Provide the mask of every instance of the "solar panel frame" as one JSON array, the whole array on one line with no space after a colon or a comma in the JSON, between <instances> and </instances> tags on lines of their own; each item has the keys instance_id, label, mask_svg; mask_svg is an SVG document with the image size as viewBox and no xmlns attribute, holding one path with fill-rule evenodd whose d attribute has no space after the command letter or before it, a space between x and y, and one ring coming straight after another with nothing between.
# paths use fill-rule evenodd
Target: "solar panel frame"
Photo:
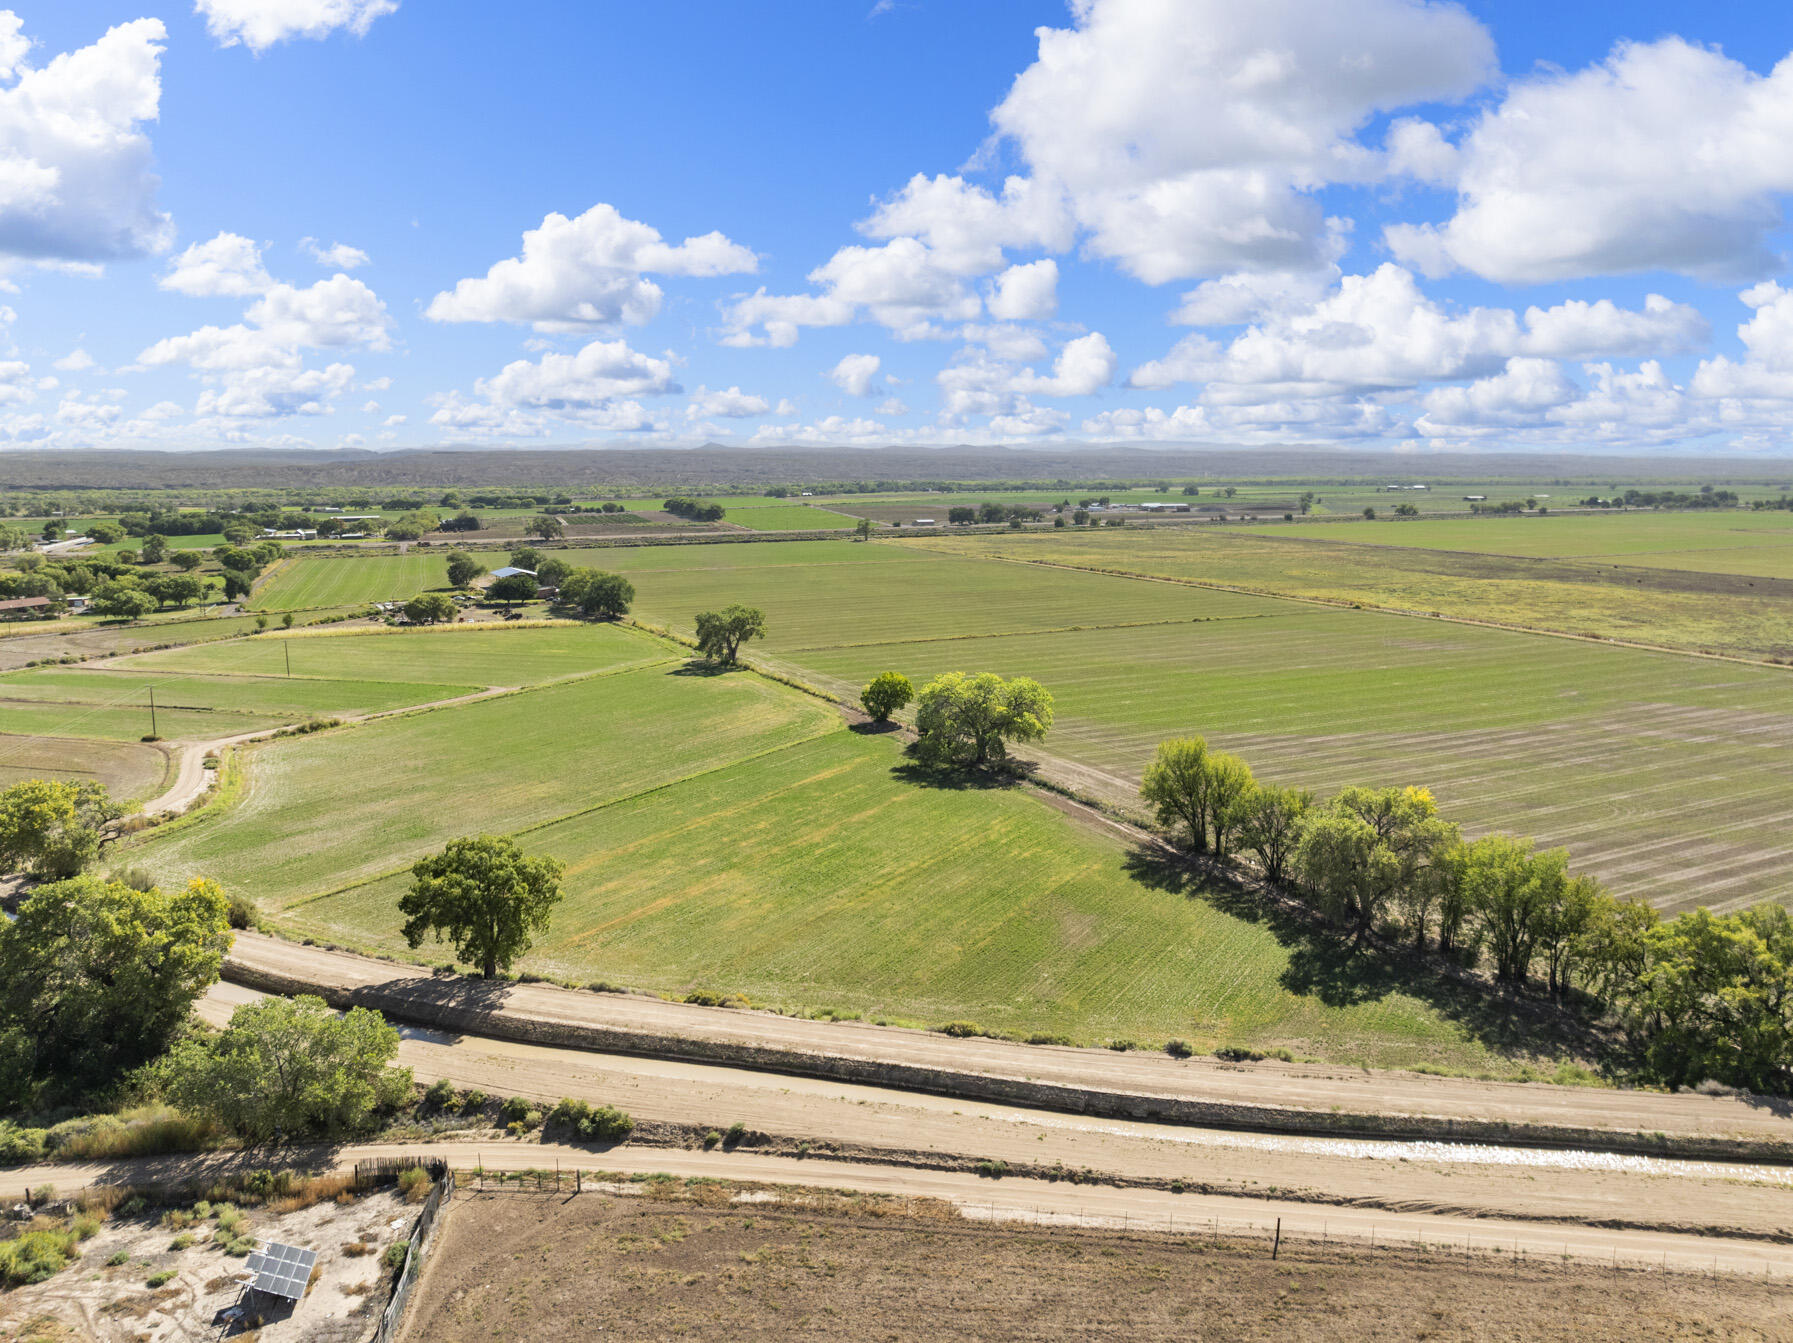
<instances>
[{"instance_id":1,"label":"solar panel frame","mask_svg":"<svg viewBox=\"0 0 1793 1343\"><path fill-rule=\"evenodd\" d=\"M318 1257L316 1250L273 1242L249 1256L245 1266L254 1274L252 1288L293 1301L302 1299Z\"/></svg>"}]
</instances>

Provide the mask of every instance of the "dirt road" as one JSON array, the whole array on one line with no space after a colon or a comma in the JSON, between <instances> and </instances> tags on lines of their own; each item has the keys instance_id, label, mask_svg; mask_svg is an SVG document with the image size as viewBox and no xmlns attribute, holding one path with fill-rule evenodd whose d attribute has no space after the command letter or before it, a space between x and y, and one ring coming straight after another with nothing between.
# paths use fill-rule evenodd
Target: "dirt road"
<instances>
[{"instance_id":1,"label":"dirt road","mask_svg":"<svg viewBox=\"0 0 1793 1343\"><path fill-rule=\"evenodd\" d=\"M224 972L227 979L280 992L308 985L330 990L342 1001L369 1001L400 1017L426 1024L457 1023L484 1036L551 1042L590 1027L642 1042L642 1052L713 1060L759 1047L774 1048L822 1071L839 1059L858 1066L859 1081L885 1065L1015 1082L1011 1101L1041 1085L1120 1096L1116 1110L1149 1117L1153 1098L1201 1103L1259 1131L1298 1128L1361 1134L1417 1135L1486 1137L1507 1142L1505 1126L1578 1133L1591 1140L1579 1146L1614 1145L1621 1135L1650 1135L1643 1149L1655 1150L1654 1134L1690 1141L1734 1139L1779 1149L1793 1142L1793 1119L1786 1103L1749 1098L1478 1081L1314 1064L1229 1064L1210 1058L1175 1060L1163 1055L953 1038L930 1032L849 1022L824 1022L670 1002L641 995L595 994L540 984L487 985L458 977L435 977L421 969L244 932L239 935ZM707 1057L696 1045L717 1047Z\"/></svg>"},{"instance_id":2,"label":"dirt road","mask_svg":"<svg viewBox=\"0 0 1793 1343\"><path fill-rule=\"evenodd\" d=\"M206 771L203 762L207 756L221 753L225 748L273 738L286 728L277 727L195 742L178 744L174 749L177 764L175 780L163 794L145 803L141 811L147 816L162 814L180 815L215 782L216 771ZM489 687L478 692L437 701L365 714L344 716L339 720L345 724L368 722L387 717L462 704L512 691L516 687Z\"/></svg>"},{"instance_id":3,"label":"dirt road","mask_svg":"<svg viewBox=\"0 0 1793 1343\"><path fill-rule=\"evenodd\" d=\"M563 1049L406 1028L399 1058L425 1084L441 1079L495 1096L524 1096L547 1108L562 1096L618 1105L639 1120L721 1130L738 1121L790 1152L803 1142L850 1151L858 1159L889 1166L966 1168L979 1159L1003 1161L1011 1167L1092 1171L1129 1181L1182 1182L1191 1189L1251 1201L1273 1194L1325 1216L1324 1205L1416 1212L1768 1237L1784 1235L1793 1170L1481 1145L1304 1138L1075 1116L871 1086L774 1075L751 1070ZM220 985L200 1005L203 1019L221 1025L236 1006L260 995L237 986ZM489 1134L483 1140L503 1161L517 1144Z\"/></svg>"},{"instance_id":4,"label":"dirt road","mask_svg":"<svg viewBox=\"0 0 1793 1343\"><path fill-rule=\"evenodd\" d=\"M553 1144L511 1142L487 1145L441 1143L426 1150L460 1171L533 1169L674 1175L942 1199L973 1217L1072 1225L1150 1228L1192 1235L1271 1233L1280 1218L1284 1237L1383 1245L1422 1243L1442 1251L1489 1252L1755 1275L1793 1276L1793 1246L1770 1242L1564 1225L1523 1220L1312 1205L1273 1197L1260 1200L1012 1178L988 1179L972 1174L732 1152L624 1146L603 1150ZM215 1159L146 1158L107 1164L37 1167L0 1172L0 1198L17 1198L25 1188L52 1184L67 1192L90 1183L171 1180L196 1167L217 1166ZM314 1168L347 1168L358 1160L419 1155L415 1144L371 1143L321 1150L310 1160L290 1163Z\"/></svg>"}]
</instances>

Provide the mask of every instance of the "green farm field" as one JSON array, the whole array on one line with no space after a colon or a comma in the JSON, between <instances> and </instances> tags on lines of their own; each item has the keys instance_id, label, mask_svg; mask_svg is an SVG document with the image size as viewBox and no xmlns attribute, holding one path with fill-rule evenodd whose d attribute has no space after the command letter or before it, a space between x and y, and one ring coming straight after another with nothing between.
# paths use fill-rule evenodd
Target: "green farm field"
<instances>
[{"instance_id":1,"label":"green farm field","mask_svg":"<svg viewBox=\"0 0 1793 1343\"><path fill-rule=\"evenodd\" d=\"M1292 534L1295 529L1175 528L942 538L906 542L940 552L1231 587L1325 602L1430 614L1699 652L1716 652L1757 659L1793 659L1793 581L1625 565L1594 559L1513 556L1346 542L1357 530L1353 523L1310 528L1305 539ZM1410 524L1433 531L1494 525L1480 521L1421 523ZM1617 520L1595 519L1589 526L1609 525ZM1767 548L1738 554L1776 554Z\"/></svg>"},{"instance_id":2,"label":"green farm field","mask_svg":"<svg viewBox=\"0 0 1793 1343\"><path fill-rule=\"evenodd\" d=\"M1263 534L1371 546L1401 547L1538 558L1605 560L1620 565L1793 578L1793 511L1724 511L1588 513L1512 518L1369 520L1294 524L1252 529Z\"/></svg>"},{"instance_id":3,"label":"green farm field","mask_svg":"<svg viewBox=\"0 0 1793 1343\"><path fill-rule=\"evenodd\" d=\"M160 736L172 740L205 740L316 717L368 714L473 693L477 686L297 677L208 675L176 672L128 671L94 668L29 669L0 676L0 733L137 740L150 729L149 703L152 690L156 700L155 725Z\"/></svg>"},{"instance_id":4,"label":"green farm field","mask_svg":"<svg viewBox=\"0 0 1793 1343\"><path fill-rule=\"evenodd\" d=\"M404 554L305 556L288 558L259 582L247 608L256 611L281 612L320 607L361 605L377 601L406 599L428 589L447 588L446 551L429 552L413 550Z\"/></svg>"},{"instance_id":5,"label":"green farm field","mask_svg":"<svg viewBox=\"0 0 1793 1343\"><path fill-rule=\"evenodd\" d=\"M151 844L142 855L160 872L211 875L276 911L295 901L407 865L458 834L517 831L580 813L840 726L831 706L750 675L711 677L687 675L669 647L660 665L605 671L529 691L249 748L240 799L228 809L209 809L168 842Z\"/></svg>"},{"instance_id":6,"label":"green farm field","mask_svg":"<svg viewBox=\"0 0 1793 1343\"><path fill-rule=\"evenodd\" d=\"M1199 1044L1277 1044L1340 1061L1511 1072L1503 1025L1425 987L1409 990L1358 960L1351 1002L1337 1006L1335 949L1165 873L1023 790L952 787L910 765L893 738L849 731L832 707L746 672L693 676L677 660L245 750L224 799L187 822L130 841L122 856L169 881L202 872L255 899L283 931L437 961L443 949L404 947L396 907L408 863L459 833L504 832L567 863L566 894L550 933L522 968L669 991L709 988L776 1004L924 1021L975 1019L988 1028L1158 1042L1175 1035Z\"/></svg>"},{"instance_id":7,"label":"green farm field","mask_svg":"<svg viewBox=\"0 0 1793 1343\"><path fill-rule=\"evenodd\" d=\"M1793 739L1793 682L1785 671L1368 611L1328 610L1310 604L1144 579L991 559L976 552L981 540L1058 556L1055 539L996 536L943 545L794 543L769 549L808 553L807 564L754 564L759 547L706 547L716 564L634 572L640 616L688 632L692 612L738 599L766 609L770 633L756 655L847 697L880 670L902 670L917 681L952 668L1036 676L1058 696L1058 724L1044 748L1084 788L1126 801L1159 739L1196 732L1242 754L1266 778L1330 791L1348 783L1426 784L1471 832L1501 829L1568 846L1577 861L1619 890L1670 908L1792 898L1793 796L1779 761Z\"/></svg>"},{"instance_id":8,"label":"green farm field","mask_svg":"<svg viewBox=\"0 0 1793 1343\"><path fill-rule=\"evenodd\" d=\"M448 688L521 686L578 675L664 661L671 653L663 642L623 627L562 622L547 626L511 628L498 624L447 626L411 631L342 629L295 635L273 633L248 639L169 650L116 661L112 666L136 672L285 677L289 667L294 678L350 679L370 682L429 683Z\"/></svg>"}]
</instances>

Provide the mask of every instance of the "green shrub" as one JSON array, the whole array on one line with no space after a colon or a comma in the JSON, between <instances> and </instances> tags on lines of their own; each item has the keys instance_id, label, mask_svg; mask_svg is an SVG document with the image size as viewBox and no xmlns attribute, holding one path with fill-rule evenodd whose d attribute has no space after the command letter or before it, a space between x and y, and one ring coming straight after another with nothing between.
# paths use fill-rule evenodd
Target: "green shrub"
<instances>
[{"instance_id":1,"label":"green shrub","mask_svg":"<svg viewBox=\"0 0 1793 1343\"><path fill-rule=\"evenodd\" d=\"M633 1131L634 1121L627 1113L608 1105L593 1108L587 1101L563 1098L547 1116L547 1122L565 1127L582 1140L593 1141L622 1142Z\"/></svg>"},{"instance_id":2,"label":"green shrub","mask_svg":"<svg viewBox=\"0 0 1793 1343\"><path fill-rule=\"evenodd\" d=\"M977 1024L973 1022L960 1020L947 1023L938 1028L940 1033L957 1038L964 1038L984 1035L983 1029Z\"/></svg>"},{"instance_id":3,"label":"green shrub","mask_svg":"<svg viewBox=\"0 0 1793 1343\"><path fill-rule=\"evenodd\" d=\"M1136 1048L1135 1042L1128 1039L1112 1039L1107 1042L1106 1047L1113 1051L1122 1052L1130 1051Z\"/></svg>"},{"instance_id":4,"label":"green shrub","mask_svg":"<svg viewBox=\"0 0 1793 1343\"><path fill-rule=\"evenodd\" d=\"M461 1107L462 1113L472 1113L481 1109L485 1105L487 1098L483 1091L476 1089L468 1092L462 1099Z\"/></svg>"},{"instance_id":5,"label":"green shrub","mask_svg":"<svg viewBox=\"0 0 1793 1343\"><path fill-rule=\"evenodd\" d=\"M97 1234L101 1226L99 1219L88 1215L76 1217L70 1228L78 1241L85 1242Z\"/></svg>"},{"instance_id":6,"label":"green shrub","mask_svg":"<svg viewBox=\"0 0 1793 1343\"><path fill-rule=\"evenodd\" d=\"M105 1262L107 1267L119 1267L129 1262L130 1256L129 1251L119 1250L109 1257Z\"/></svg>"},{"instance_id":7,"label":"green shrub","mask_svg":"<svg viewBox=\"0 0 1793 1343\"><path fill-rule=\"evenodd\" d=\"M171 1251L177 1252L189 1249L196 1243L196 1237L190 1232L183 1232L174 1238L169 1247Z\"/></svg>"},{"instance_id":8,"label":"green shrub","mask_svg":"<svg viewBox=\"0 0 1793 1343\"><path fill-rule=\"evenodd\" d=\"M244 1213L232 1204L219 1204L215 1212L219 1231L233 1236L244 1221Z\"/></svg>"},{"instance_id":9,"label":"green shrub","mask_svg":"<svg viewBox=\"0 0 1793 1343\"><path fill-rule=\"evenodd\" d=\"M1193 1053L1192 1049L1186 1042L1179 1039L1174 1039L1167 1042L1165 1046L1165 1052L1172 1057L1181 1059L1191 1057Z\"/></svg>"},{"instance_id":10,"label":"green shrub","mask_svg":"<svg viewBox=\"0 0 1793 1343\"><path fill-rule=\"evenodd\" d=\"M1006 1175L1008 1171L1007 1163L997 1159L987 1159L976 1162L975 1171L980 1177L998 1179Z\"/></svg>"},{"instance_id":11,"label":"green shrub","mask_svg":"<svg viewBox=\"0 0 1793 1343\"><path fill-rule=\"evenodd\" d=\"M44 1281L64 1268L79 1255L73 1232L54 1230L27 1231L12 1241L0 1242L0 1285L15 1287Z\"/></svg>"},{"instance_id":12,"label":"green shrub","mask_svg":"<svg viewBox=\"0 0 1793 1343\"><path fill-rule=\"evenodd\" d=\"M1073 1043L1070 1037L1061 1034L1043 1033L1034 1033L1027 1038L1027 1043L1031 1045L1069 1045Z\"/></svg>"},{"instance_id":13,"label":"green shrub","mask_svg":"<svg viewBox=\"0 0 1793 1343\"><path fill-rule=\"evenodd\" d=\"M719 1131L711 1130L704 1135L702 1144L705 1149L711 1149L722 1143L723 1136Z\"/></svg>"},{"instance_id":14,"label":"green shrub","mask_svg":"<svg viewBox=\"0 0 1793 1343\"><path fill-rule=\"evenodd\" d=\"M433 1183L427 1172L420 1168L413 1167L400 1172L397 1180L398 1188L409 1202L420 1202L427 1197Z\"/></svg>"},{"instance_id":15,"label":"green shrub","mask_svg":"<svg viewBox=\"0 0 1793 1343\"><path fill-rule=\"evenodd\" d=\"M738 1145L745 1139L747 1132L745 1124L739 1120L729 1126L724 1136L724 1145L731 1147Z\"/></svg>"},{"instance_id":16,"label":"green shrub","mask_svg":"<svg viewBox=\"0 0 1793 1343\"><path fill-rule=\"evenodd\" d=\"M505 1100L500 1108L500 1115L503 1120L509 1123L525 1122L532 1109L530 1103L526 1098L514 1096Z\"/></svg>"},{"instance_id":17,"label":"green shrub","mask_svg":"<svg viewBox=\"0 0 1793 1343\"><path fill-rule=\"evenodd\" d=\"M453 1102L456 1094L453 1084L445 1079L439 1079L426 1090L424 1098L426 1104L440 1108L445 1108Z\"/></svg>"},{"instance_id":18,"label":"green shrub","mask_svg":"<svg viewBox=\"0 0 1793 1343\"><path fill-rule=\"evenodd\" d=\"M160 1288L177 1276L176 1270L166 1269L151 1275L146 1281L146 1286L150 1288Z\"/></svg>"},{"instance_id":19,"label":"green shrub","mask_svg":"<svg viewBox=\"0 0 1793 1343\"><path fill-rule=\"evenodd\" d=\"M253 930L261 927L261 920L258 908L253 900L240 893L232 893L229 898L227 917L230 927L240 930Z\"/></svg>"},{"instance_id":20,"label":"green shrub","mask_svg":"<svg viewBox=\"0 0 1793 1343\"><path fill-rule=\"evenodd\" d=\"M409 1243L405 1241L400 1241L392 1244L387 1247L382 1257L384 1265L389 1269L395 1270L402 1267L406 1259Z\"/></svg>"},{"instance_id":21,"label":"green shrub","mask_svg":"<svg viewBox=\"0 0 1793 1343\"><path fill-rule=\"evenodd\" d=\"M41 1128L27 1128L8 1123L0 1123L0 1166L9 1166L31 1164L44 1159L46 1130Z\"/></svg>"}]
</instances>

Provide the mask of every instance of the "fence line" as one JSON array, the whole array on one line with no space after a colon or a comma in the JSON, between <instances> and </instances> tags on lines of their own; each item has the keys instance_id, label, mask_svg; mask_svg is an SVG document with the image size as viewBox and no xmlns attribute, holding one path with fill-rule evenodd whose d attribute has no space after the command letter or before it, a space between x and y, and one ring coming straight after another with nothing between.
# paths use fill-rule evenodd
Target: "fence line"
<instances>
[{"instance_id":1,"label":"fence line","mask_svg":"<svg viewBox=\"0 0 1793 1343\"><path fill-rule=\"evenodd\" d=\"M959 1215L967 1220L1172 1235L1218 1242L1222 1237L1263 1241L1272 1253L1297 1241L1328 1248L1447 1255L1515 1265L1576 1263L1619 1271L1685 1272L1786 1278L1766 1256L1759 1271L1739 1262L1735 1250L1777 1250L1774 1245L1745 1241L1719 1245L1714 1255L1692 1250L1645 1251L1612 1243L1603 1246L1564 1240L1560 1250L1551 1249L1537 1235L1513 1237L1477 1229L1429 1235L1399 1222L1333 1230L1330 1218L1292 1220L1287 1214L1238 1219L1184 1212L1147 1213L1124 1210L1117 1214L1076 1212L991 1202L955 1204ZM589 1173L591 1193L645 1195L655 1193L653 1181L614 1182L595 1172L538 1169L488 1170L482 1162L463 1176L465 1193L579 1194L585 1192ZM849 1194L803 1193L781 1188L735 1199L826 1211ZM925 1197L892 1196L887 1202L919 1207L939 1202Z\"/></svg>"},{"instance_id":2,"label":"fence line","mask_svg":"<svg viewBox=\"0 0 1793 1343\"><path fill-rule=\"evenodd\" d=\"M453 1171L444 1171L425 1202L409 1239L405 1261L373 1337L373 1343L391 1343L399 1334L409 1297L434 1238L438 1214L442 1206L453 1199L456 1181ZM360 1163L377 1167L384 1163ZM357 1178L361 1176L361 1165L357 1166ZM419 1166L423 1162L410 1162Z\"/></svg>"}]
</instances>

